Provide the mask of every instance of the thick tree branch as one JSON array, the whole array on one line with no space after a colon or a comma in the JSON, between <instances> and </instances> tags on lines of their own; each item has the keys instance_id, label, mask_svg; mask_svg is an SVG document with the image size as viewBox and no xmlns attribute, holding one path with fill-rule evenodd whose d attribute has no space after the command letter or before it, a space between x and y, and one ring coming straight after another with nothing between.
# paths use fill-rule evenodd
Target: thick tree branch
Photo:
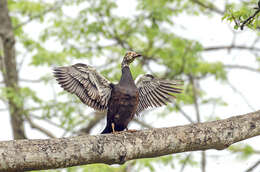
<instances>
[{"instance_id":1,"label":"thick tree branch","mask_svg":"<svg viewBox=\"0 0 260 172\"><path fill-rule=\"evenodd\" d=\"M210 122L193 124L181 126L166 128L144 130L132 133L130 132L123 132L116 134L96 135L92 136L90 135L56 139L34 140L17 140L0 142L0 171L11 171L34 170L66 167L86 164L99 163L114 164L118 163L121 164L132 159L155 157L175 153L201 150L214 149L221 150L226 148L232 144L255 136L260 135L260 111L255 112L233 117L227 119Z\"/></svg>"}]
</instances>

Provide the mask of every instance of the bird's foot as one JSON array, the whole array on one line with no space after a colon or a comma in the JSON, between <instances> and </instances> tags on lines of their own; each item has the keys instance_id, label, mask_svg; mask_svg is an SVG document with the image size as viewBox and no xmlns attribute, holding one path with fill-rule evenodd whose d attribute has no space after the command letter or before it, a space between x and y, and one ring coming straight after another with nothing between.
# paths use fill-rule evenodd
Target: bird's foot
<instances>
[{"instance_id":1,"label":"bird's foot","mask_svg":"<svg viewBox=\"0 0 260 172\"><path fill-rule=\"evenodd\" d=\"M128 130L130 129L126 129L126 133L127 132L133 133L138 131L139 130L132 129Z\"/></svg>"},{"instance_id":2,"label":"bird's foot","mask_svg":"<svg viewBox=\"0 0 260 172\"><path fill-rule=\"evenodd\" d=\"M119 133L119 131L115 131L115 124L113 122L111 125L112 129L112 133L115 134Z\"/></svg>"},{"instance_id":3,"label":"bird's foot","mask_svg":"<svg viewBox=\"0 0 260 172\"><path fill-rule=\"evenodd\" d=\"M113 122L111 125L112 129L112 133L115 134L116 133L115 130L115 124Z\"/></svg>"}]
</instances>

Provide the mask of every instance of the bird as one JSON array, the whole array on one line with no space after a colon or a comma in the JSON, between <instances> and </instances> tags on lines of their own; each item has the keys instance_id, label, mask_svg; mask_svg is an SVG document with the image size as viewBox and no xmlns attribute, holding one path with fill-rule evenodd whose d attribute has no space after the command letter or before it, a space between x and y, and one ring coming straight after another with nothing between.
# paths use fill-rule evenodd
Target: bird
<instances>
[{"instance_id":1,"label":"bird","mask_svg":"<svg viewBox=\"0 0 260 172\"><path fill-rule=\"evenodd\" d=\"M133 51L127 51L121 63L121 70L122 72L120 80L117 84L112 83L99 73L97 72L95 68L87 64L79 63L70 66L54 67L54 77L63 89L77 96L83 103L97 111L107 111L106 123L107 122L105 127L101 134L114 133L126 130L129 123L134 117L135 115L139 115L143 110L150 108L163 106L172 101L176 98L174 94L183 92L181 87L183 83L181 80L170 80L160 79L150 74L139 75L134 82L129 65L136 59L142 57L142 55Z\"/></svg>"}]
</instances>

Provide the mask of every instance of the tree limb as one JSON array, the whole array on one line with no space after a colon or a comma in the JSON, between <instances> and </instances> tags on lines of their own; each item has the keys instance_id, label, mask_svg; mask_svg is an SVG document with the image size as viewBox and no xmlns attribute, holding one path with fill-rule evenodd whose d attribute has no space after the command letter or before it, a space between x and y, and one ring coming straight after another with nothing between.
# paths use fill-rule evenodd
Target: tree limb
<instances>
[{"instance_id":1,"label":"tree limb","mask_svg":"<svg viewBox=\"0 0 260 172\"><path fill-rule=\"evenodd\" d=\"M34 20L39 18L46 14L59 8L63 5L64 1L57 1L53 6L41 12L40 13L33 16L30 16L29 19L25 20L27 21L22 22L16 26L14 27L14 31L15 30L29 23Z\"/></svg>"},{"instance_id":2,"label":"tree limb","mask_svg":"<svg viewBox=\"0 0 260 172\"><path fill-rule=\"evenodd\" d=\"M215 6L211 3L210 4L206 4L198 0L193 0L191 1L206 9L208 9L212 11L217 13L218 14L223 15L224 13L224 11L222 11Z\"/></svg>"},{"instance_id":3,"label":"tree limb","mask_svg":"<svg viewBox=\"0 0 260 172\"><path fill-rule=\"evenodd\" d=\"M226 45L221 46L218 46L206 47L202 50L205 51L211 51L222 50L226 50L224 49L228 50L233 49L245 50L256 51L260 51L260 48L254 47L249 47L241 45Z\"/></svg>"},{"instance_id":4,"label":"tree limb","mask_svg":"<svg viewBox=\"0 0 260 172\"><path fill-rule=\"evenodd\" d=\"M51 132L44 128L39 125L38 125L32 121L32 119L27 115L25 115L25 117L28 123L30 124L31 128L37 129L39 131L47 136L51 138L56 138Z\"/></svg>"},{"instance_id":5,"label":"tree limb","mask_svg":"<svg viewBox=\"0 0 260 172\"><path fill-rule=\"evenodd\" d=\"M250 172L254 170L259 164L260 166L260 160L258 161L252 166L246 170L246 172Z\"/></svg>"},{"instance_id":6,"label":"tree limb","mask_svg":"<svg viewBox=\"0 0 260 172\"><path fill-rule=\"evenodd\" d=\"M253 72L260 73L260 70L249 66L239 65L226 65L228 64L222 66L225 68L232 69L240 69L247 70Z\"/></svg>"},{"instance_id":7,"label":"tree limb","mask_svg":"<svg viewBox=\"0 0 260 172\"><path fill-rule=\"evenodd\" d=\"M153 129L138 131L133 133L129 132L122 132L115 134L93 135L89 135L73 137L54 139L20 140L4 141L0 142L0 171L13 171L34 170L60 168L93 163L120 164L132 159L155 157L175 153L201 150L214 149L221 150L226 148L232 144L255 136L260 135L260 111L255 112L233 117L223 120L166 128Z\"/></svg>"},{"instance_id":8,"label":"tree limb","mask_svg":"<svg viewBox=\"0 0 260 172\"><path fill-rule=\"evenodd\" d=\"M251 23L249 22L254 19L254 18L260 11L260 7L258 8L257 9L254 14L249 17L241 24L240 28L242 31L244 27L247 23Z\"/></svg>"}]
</instances>

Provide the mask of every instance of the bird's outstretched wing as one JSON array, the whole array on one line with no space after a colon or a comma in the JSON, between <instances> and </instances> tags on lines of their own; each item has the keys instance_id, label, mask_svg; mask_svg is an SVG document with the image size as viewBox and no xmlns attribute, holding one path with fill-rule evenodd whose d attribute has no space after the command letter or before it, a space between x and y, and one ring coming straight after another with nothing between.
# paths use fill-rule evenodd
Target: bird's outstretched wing
<instances>
[{"instance_id":1,"label":"bird's outstretched wing","mask_svg":"<svg viewBox=\"0 0 260 172\"><path fill-rule=\"evenodd\" d=\"M80 63L70 66L62 67L58 67L54 68L54 75L56 79L61 86L63 88L67 91L74 94L78 96L83 103L95 109L95 110L102 111L107 110L107 106L109 98L110 98L111 92L110 82L104 77L100 74L92 67L88 65Z\"/></svg>"},{"instance_id":2,"label":"bird's outstretched wing","mask_svg":"<svg viewBox=\"0 0 260 172\"><path fill-rule=\"evenodd\" d=\"M150 107L158 107L164 105L168 102L170 102L176 97L172 94L177 93L181 93L182 89L177 87L179 87L182 85L182 81L174 80L173 81L163 80L156 78L153 75L147 74L136 79L136 85L138 89L139 95L139 104L138 104L136 113L138 114L145 109L149 108Z\"/></svg>"}]
</instances>

